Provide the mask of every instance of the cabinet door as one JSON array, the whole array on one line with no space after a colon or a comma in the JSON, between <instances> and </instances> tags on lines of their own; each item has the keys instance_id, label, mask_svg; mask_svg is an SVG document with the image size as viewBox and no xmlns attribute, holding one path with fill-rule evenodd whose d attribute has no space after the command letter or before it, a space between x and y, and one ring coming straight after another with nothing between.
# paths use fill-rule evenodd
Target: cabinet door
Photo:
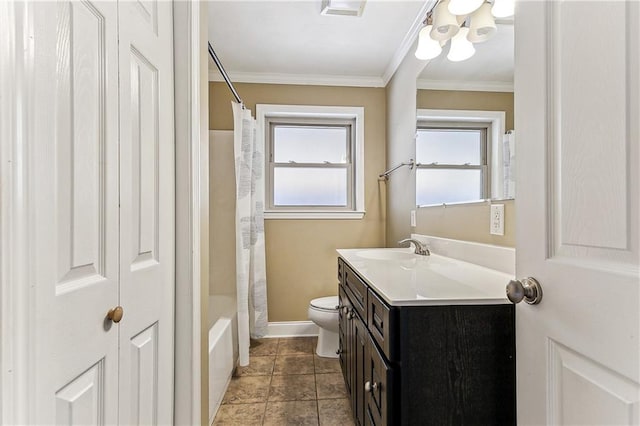
<instances>
[{"instance_id":1,"label":"cabinet door","mask_svg":"<svg viewBox=\"0 0 640 426\"><path fill-rule=\"evenodd\" d=\"M366 325L357 314L354 314L351 321L353 333L352 341L353 343L353 355L354 361L353 368L354 372L352 379L351 391L354 419L356 425L364 425L365 421L364 417L365 411L365 384L367 352L367 348L370 339Z\"/></svg>"},{"instance_id":2,"label":"cabinet door","mask_svg":"<svg viewBox=\"0 0 640 426\"><path fill-rule=\"evenodd\" d=\"M366 411L365 422L366 425L387 425L390 418L389 414L391 407L389 407L389 397L392 391L391 370L384 360L373 341L370 337L366 345L365 364L365 383L363 387L365 390L365 407Z\"/></svg>"},{"instance_id":3,"label":"cabinet door","mask_svg":"<svg viewBox=\"0 0 640 426\"><path fill-rule=\"evenodd\" d=\"M347 312L352 308L350 302L346 296L344 288L341 284L339 290L339 360L344 378L347 391L350 396L351 394L351 355L351 333L349 329L350 325L347 319Z\"/></svg>"}]
</instances>

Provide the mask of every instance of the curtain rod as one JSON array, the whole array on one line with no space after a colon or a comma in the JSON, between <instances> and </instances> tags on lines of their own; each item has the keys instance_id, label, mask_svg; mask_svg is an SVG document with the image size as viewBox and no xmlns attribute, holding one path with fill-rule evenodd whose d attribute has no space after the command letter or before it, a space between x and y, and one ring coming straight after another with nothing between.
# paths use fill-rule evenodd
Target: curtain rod
<instances>
[{"instance_id":1,"label":"curtain rod","mask_svg":"<svg viewBox=\"0 0 640 426\"><path fill-rule=\"evenodd\" d=\"M225 81L235 98L238 103L244 106L244 104L225 70L215 52L210 42L208 42L208 50L211 57L214 62L218 68L221 74Z\"/></svg>"}]
</instances>

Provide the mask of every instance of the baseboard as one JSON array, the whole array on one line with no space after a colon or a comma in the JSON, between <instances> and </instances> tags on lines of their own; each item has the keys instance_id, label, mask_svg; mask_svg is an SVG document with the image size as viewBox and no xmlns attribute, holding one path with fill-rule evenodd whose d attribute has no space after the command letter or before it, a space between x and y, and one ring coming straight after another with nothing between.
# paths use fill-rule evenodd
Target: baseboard
<instances>
[{"instance_id":1,"label":"baseboard","mask_svg":"<svg viewBox=\"0 0 640 426\"><path fill-rule=\"evenodd\" d=\"M269 322L268 325L266 338L293 337L318 336L318 328L316 324L311 321L292 321L290 322Z\"/></svg>"}]
</instances>

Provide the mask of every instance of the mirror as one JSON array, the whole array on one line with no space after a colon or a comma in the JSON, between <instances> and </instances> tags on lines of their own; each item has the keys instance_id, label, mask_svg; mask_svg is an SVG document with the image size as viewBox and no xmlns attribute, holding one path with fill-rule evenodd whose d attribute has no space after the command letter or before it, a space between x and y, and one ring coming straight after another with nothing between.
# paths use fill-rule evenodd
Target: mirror
<instances>
[{"instance_id":1,"label":"mirror","mask_svg":"<svg viewBox=\"0 0 640 426\"><path fill-rule=\"evenodd\" d=\"M447 59L451 42L443 46L441 55L427 62L417 78L416 104L417 108L416 161L419 165L416 171L416 205L448 204L470 202L487 199L496 200L511 199L515 197L515 149L513 75L514 63L514 22L511 18L496 20L497 31L490 39L474 44L475 54L465 61L453 62Z\"/></svg>"}]
</instances>

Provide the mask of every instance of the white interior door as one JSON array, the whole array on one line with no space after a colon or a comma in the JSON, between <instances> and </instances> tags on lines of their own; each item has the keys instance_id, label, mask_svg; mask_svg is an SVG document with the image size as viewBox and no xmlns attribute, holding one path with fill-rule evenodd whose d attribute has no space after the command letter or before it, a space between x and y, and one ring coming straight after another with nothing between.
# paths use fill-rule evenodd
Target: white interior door
<instances>
[{"instance_id":1,"label":"white interior door","mask_svg":"<svg viewBox=\"0 0 640 426\"><path fill-rule=\"evenodd\" d=\"M516 5L516 128L518 132L517 271L520 278L531 276L540 281L544 294L540 305L518 304L517 309L517 346L518 416L519 424L585 425L636 425L640 423L640 363L639 200L640 52L640 3L635 1L522 1Z\"/></svg>"},{"instance_id":2,"label":"white interior door","mask_svg":"<svg viewBox=\"0 0 640 426\"><path fill-rule=\"evenodd\" d=\"M29 190L28 212L24 212L31 224L30 286L32 290L29 317L32 321L30 344L31 383L26 384L31 391L30 424L114 424L117 420L118 330L105 317L108 310L118 304L118 169L117 4L109 2L42 2L27 4L33 54L27 61L32 67L24 75L33 75L32 98L22 100L33 104L32 115L24 118L28 122Z\"/></svg>"},{"instance_id":3,"label":"white interior door","mask_svg":"<svg viewBox=\"0 0 640 426\"><path fill-rule=\"evenodd\" d=\"M58 1L25 3L26 50L25 76L31 97L20 100L31 106L24 119L28 134L19 136L29 142L27 167L29 179L25 215L30 226L30 255L28 316L30 320L28 394L29 424L172 424L173 403L174 184L173 80L172 3L151 1L127 2ZM107 312L119 304L125 309L122 322L116 324L106 318Z\"/></svg>"},{"instance_id":4,"label":"white interior door","mask_svg":"<svg viewBox=\"0 0 640 426\"><path fill-rule=\"evenodd\" d=\"M125 316L120 323L120 343L119 424L171 424L173 408L173 311L174 289L174 191L173 62L172 3L164 1L124 1L119 4L120 134L120 297Z\"/></svg>"}]
</instances>

